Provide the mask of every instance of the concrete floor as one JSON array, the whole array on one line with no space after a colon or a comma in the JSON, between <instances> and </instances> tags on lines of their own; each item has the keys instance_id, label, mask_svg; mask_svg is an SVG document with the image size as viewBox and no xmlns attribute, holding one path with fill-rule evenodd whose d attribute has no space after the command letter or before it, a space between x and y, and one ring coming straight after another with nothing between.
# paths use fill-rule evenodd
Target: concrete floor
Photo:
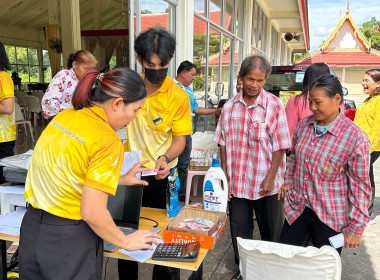
<instances>
[{"instance_id":1,"label":"concrete floor","mask_svg":"<svg viewBox=\"0 0 380 280\"><path fill-rule=\"evenodd\" d=\"M376 200L375 204L376 224L367 226L364 234L362 247L354 249L344 249L342 253L342 280L369 280L380 279L380 181L380 159L375 164ZM230 234L229 221L215 248L209 252L203 264L203 279L212 280L229 280L238 268L234 261L233 251ZM103 279L113 280L118 279L117 268L117 261L113 259L104 258L105 269L103 271ZM17 145L17 153L22 153L35 146L28 135L27 137L24 132L20 130L19 139ZM139 279L144 280L151 279L152 265L146 264L139 264ZM349 96L348 99L354 99L358 108L365 96L362 96ZM37 140L43 128L40 120L38 126L34 132ZM191 197L191 201L202 202L201 191L199 188L197 197ZM187 271L181 271L181 280L188 279L191 273ZM261 239L257 228L257 224L255 223L254 239ZM198 186L202 186L203 178L200 177Z\"/></svg>"}]
</instances>

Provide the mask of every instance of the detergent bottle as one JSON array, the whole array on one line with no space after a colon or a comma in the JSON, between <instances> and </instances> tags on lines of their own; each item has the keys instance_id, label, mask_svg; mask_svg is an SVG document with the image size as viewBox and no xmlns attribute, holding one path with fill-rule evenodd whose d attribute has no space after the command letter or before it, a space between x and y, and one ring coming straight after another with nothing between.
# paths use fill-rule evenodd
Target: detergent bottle
<instances>
[{"instance_id":1,"label":"detergent bottle","mask_svg":"<svg viewBox=\"0 0 380 280\"><path fill-rule=\"evenodd\" d=\"M204 209L213 211L226 212L227 208L228 193L227 180L226 176L219 163L219 159L215 158L212 161L212 166L208 170L205 176L204 180L203 191L204 189L203 196L203 201ZM222 187L222 181L223 182L224 190Z\"/></svg>"}]
</instances>

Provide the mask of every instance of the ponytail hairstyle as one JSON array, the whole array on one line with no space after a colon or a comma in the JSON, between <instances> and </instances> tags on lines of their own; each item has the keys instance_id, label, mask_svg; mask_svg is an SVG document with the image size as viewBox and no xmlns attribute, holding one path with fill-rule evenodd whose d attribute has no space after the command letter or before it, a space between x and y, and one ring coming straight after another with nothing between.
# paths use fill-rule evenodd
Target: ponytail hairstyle
<instances>
[{"instance_id":1,"label":"ponytail hairstyle","mask_svg":"<svg viewBox=\"0 0 380 280\"><path fill-rule=\"evenodd\" d=\"M94 106L96 102L101 104L113 98L118 97L123 98L125 104L133 103L145 98L147 94L143 80L136 72L127 68L118 68L102 74L96 69L88 70L84 75L82 80L80 80L74 92L72 100L72 105L75 110Z\"/></svg>"},{"instance_id":2,"label":"ponytail hairstyle","mask_svg":"<svg viewBox=\"0 0 380 280\"><path fill-rule=\"evenodd\" d=\"M78 64L89 63L93 61L97 62L96 61L95 57L87 50L80 50L75 53L71 53L69 56L67 63L67 69L69 69L73 67L73 62L75 62Z\"/></svg>"}]
</instances>

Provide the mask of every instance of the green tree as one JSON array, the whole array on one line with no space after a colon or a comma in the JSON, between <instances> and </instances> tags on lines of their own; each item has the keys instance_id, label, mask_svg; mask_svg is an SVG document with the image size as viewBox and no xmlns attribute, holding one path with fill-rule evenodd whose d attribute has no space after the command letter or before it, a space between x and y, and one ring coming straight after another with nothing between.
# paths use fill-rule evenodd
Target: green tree
<instances>
[{"instance_id":1,"label":"green tree","mask_svg":"<svg viewBox=\"0 0 380 280\"><path fill-rule=\"evenodd\" d=\"M380 51L380 32L376 32L379 27L379 22L380 21L376 20L376 17L372 17L370 21L365 22L361 25L360 30L367 39L371 40L371 46L372 48Z\"/></svg>"},{"instance_id":2,"label":"green tree","mask_svg":"<svg viewBox=\"0 0 380 280\"><path fill-rule=\"evenodd\" d=\"M142 11L141 9L141 14L153 14L151 13L153 12L148 9L143 9Z\"/></svg>"}]
</instances>

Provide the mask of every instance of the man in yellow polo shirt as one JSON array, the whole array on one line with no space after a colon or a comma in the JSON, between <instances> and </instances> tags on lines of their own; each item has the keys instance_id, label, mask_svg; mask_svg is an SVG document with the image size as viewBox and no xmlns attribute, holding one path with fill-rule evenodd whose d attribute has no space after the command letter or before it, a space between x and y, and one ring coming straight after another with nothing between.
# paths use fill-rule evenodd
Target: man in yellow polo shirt
<instances>
[{"instance_id":1,"label":"man in yellow polo shirt","mask_svg":"<svg viewBox=\"0 0 380 280\"><path fill-rule=\"evenodd\" d=\"M5 71L10 69L9 61L3 44L0 41L0 158L8 157L13 155L13 149L15 145L16 135L15 123L14 102L14 87L13 82L9 74ZM5 182L3 175L3 167L0 167L0 184Z\"/></svg>"},{"instance_id":2,"label":"man in yellow polo shirt","mask_svg":"<svg viewBox=\"0 0 380 280\"><path fill-rule=\"evenodd\" d=\"M166 209L166 190L168 182L167 178L171 169L177 165L177 158L183 151L186 141L186 135L192 134L192 127L189 97L167 74L169 64L174 54L176 42L172 35L162 29L148 29L137 37L135 41L135 49L138 61L144 68L143 78L145 83L148 96L135 118L127 127L127 141L125 145L126 151L135 150L142 150L143 160L150 159L150 167L154 167L158 175L143 177L150 183L144 190L142 206ZM119 261L119 279L137 279L137 262ZM156 265L153 270L153 279L179 279L179 270Z\"/></svg>"}]
</instances>

